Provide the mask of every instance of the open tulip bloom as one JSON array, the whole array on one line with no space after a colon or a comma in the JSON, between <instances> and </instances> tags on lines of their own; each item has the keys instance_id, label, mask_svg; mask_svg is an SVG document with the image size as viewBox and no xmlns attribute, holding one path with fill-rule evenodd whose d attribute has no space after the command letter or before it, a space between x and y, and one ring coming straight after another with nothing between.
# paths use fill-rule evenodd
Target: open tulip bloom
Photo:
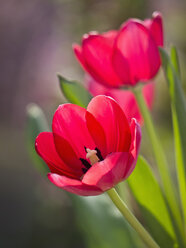
<instances>
[{"instance_id":1,"label":"open tulip bloom","mask_svg":"<svg viewBox=\"0 0 186 248\"><path fill-rule=\"evenodd\" d=\"M104 96L97 96L90 101L87 110L79 106L72 104L66 104L60 105L54 115L52 126L53 132L46 132L40 133L36 140L36 149L38 153L48 165L51 171L48 177L54 184L70 192L82 195L98 195L111 188L121 181L127 178L135 168L137 157L139 150L141 138L141 133L139 124L133 118L129 126L126 116L120 107L112 98Z\"/></svg>"},{"instance_id":2,"label":"open tulip bloom","mask_svg":"<svg viewBox=\"0 0 186 248\"><path fill-rule=\"evenodd\" d=\"M158 248L158 246L149 234L121 200L115 189L111 189L118 183L128 178L134 169L136 164L141 140L141 131L140 126L135 119L132 119L130 125L123 111L116 101L110 97L101 95L93 98L86 109L74 104L64 104L59 106L54 115L52 125L52 132L44 132L40 133L35 142L35 147L37 152L47 164L51 171L48 175L49 180L57 186L69 192L84 196L97 195L104 193L102 192L108 191L109 196L134 229L139 232L140 236L150 247Z\"/></svg>"},{"instance_id":3,"label":"open tulip bloom","mask_svg":"<svg viewBox=\"0 0 186 248\"><path fill-rule=\"evenodd\" d=\"M186 144L185 128L186 124L186 106L184 93L181 87L178 58L175 47L171 51L171 57L163 48L163 30L161 14L155 11L151 19L144 20L130 19L124 23L118 31L112 30L102 34L94 32L84 35L82 42L82 46L74 45L75 55L88 75L86 82L86 88L76 82L72 82L59 77L61 89L66 97L70 102L59 106L54 115L52 125L52 132L41 132L35 140L35 148L40 157L45 161L49 168L48 178L55 185L69 192L83 196L89 196L98 195L107 192L113 202L125 218L136 231L149 248L163 247L180 248L186 247L186 156L184 152ZM164 70L170 96L175 144L176 169L180 196L176 196L175 190L176 186L171 176L169 165L153 123L149 110L152 106L154 95L154 84L151 80L157 73L161 65ZM147 223L147 227L150 233L142 226L128 208L114 187L120 182L128 178L128 184L134 197L140 208L143 216ZM137 161L141 140L141 128L138 122L143 125L143 120L149 137L157 166L158 179L148 163L140 157ZM41 121L34 126L41 126ZM137 84L144 82L143 86ZM94 96L89 93L87 87ZM128 87L127 91L122 89Z\"/></svg>"}]
</instances>

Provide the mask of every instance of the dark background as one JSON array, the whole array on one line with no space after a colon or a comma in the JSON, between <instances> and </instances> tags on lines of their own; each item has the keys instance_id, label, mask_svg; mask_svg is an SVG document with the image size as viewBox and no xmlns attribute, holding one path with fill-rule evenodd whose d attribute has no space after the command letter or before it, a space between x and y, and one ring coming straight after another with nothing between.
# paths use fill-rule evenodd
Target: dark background
<instances>
[{"instance_id":1,"label":"dark background","mask_svg":"<svg viewBox=\"0 0 186 248\"><path fill-rule=\"evenodd\" d=\"M0 184L0 247L5 247L66 248L85 247L83 234L78 228L74 216L74 210L70 199L63 191L54 186L41 176L31 163L27 151L25 133L26 107L28 103L34 102L43 108L47 118L51 121L53 111L64 99L60 91L56 74L58 72L71 79L78 79L83 81L83 73L74 56L71 46L73 42L80 42L82 34L95 29L100 32L119 27L121 23L130 17L149 18L154 10L158 10L163 13L167 49L171 44L175 44L179 52L182 70L182 78L185 83L186 74L184 69L186 65L186 0L156 0L152 1L144 0L31 0L0 0L0 6ZM153 114L171 165L173 158L172 152L173 146L170 107L166 84L161 73L156 79L156 99ZM151 162L152 159L144 136L142 151Z\"/></svg>"}]
</instances>

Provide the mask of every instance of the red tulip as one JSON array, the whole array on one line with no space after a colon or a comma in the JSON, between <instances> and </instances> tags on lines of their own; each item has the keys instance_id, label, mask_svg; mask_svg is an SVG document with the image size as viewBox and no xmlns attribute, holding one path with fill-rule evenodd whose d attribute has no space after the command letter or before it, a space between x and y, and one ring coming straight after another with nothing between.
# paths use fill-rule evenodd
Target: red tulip
<instances>
[{"instance_id":1,"label":"red tulip","mask_svg":"<svg viewBox=\"0 0 186 248\"><path fill-rule=\"evenodd\" d=\"M82 46L75 44L74 47L74 51L77 58L85 70L87 72L97 81L102 84L109 87L119 87L122 85L135 85L140 81L146 82L148 80L154 77L157 73L161 64L158 46L163 44L162 19L159 13L155 12L153 19L149 20L141 21L137 19L130 19L122 25L119 31L114 30L101 34L95 32L91 32L83 36Z\"/></svg>"},{"instance_id":2,"label":"red tulip","mask_svg":"<svg viewBox=\"0 0 186 248\"><path fill-rule=\"evenodd\" d=\"M97 96L92 99L87 108L87 110L79 106L72 104L66 104L60 105L54 115L52 127L53 132L46 132L40 133L36 140L35 144L37 153L42 157L49 167L51 172L47 176L51 182L67 191L80 195L98 195L111 188L121 181L127 178L135 168L137 158L141 139L141 130L135 119L132 119L130 126L124 113L118 104L112 98L104 96Z\"/></svg>"},{"instance_id":3,"label":"red tulip","mask_svg":"<svg viewBox=\"0 0 186 248\"><path fill-rule=\"evenodd\" d=\"M131 122L131 119L134 118L142 125L143 123L143 118L140 112L140 110L137 102L133 92L129 90L124 90L107 87L98 83L91 77L87 76L85 77L85 81L89 91L91 92L93 96L99 95L103 95L110 96L115 99L120 106L124 112L129 122ZM155 85L153 82L149 82L149 83L144 85L142 90L144 98L149 109L152 109L153 101L154 101Z\"/></svg>"}]
</instances>

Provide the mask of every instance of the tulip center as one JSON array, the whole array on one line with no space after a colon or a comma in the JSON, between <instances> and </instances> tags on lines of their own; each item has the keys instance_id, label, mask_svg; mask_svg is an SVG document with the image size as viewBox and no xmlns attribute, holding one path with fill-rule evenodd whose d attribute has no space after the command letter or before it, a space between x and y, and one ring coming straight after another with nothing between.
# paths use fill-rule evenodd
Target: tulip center
<instances>
[{"instance_id":1,"label":"tulip center","mask_svg":"<svg viewBox=\"0 0 186 248\"><path fill-rule=\"evenodd\" d=\"M89 159L91 164L92 165L100 161L100 160L97 155L97 151L96 150L92 150L88 148L86 148L86 153L87 151L86 158L87 159Z\"/></svg>"},{"instance_id":2,"label":"tulip center","mask_svg":"<svg viewBox=\"0 0 186 248\"><path fill-rule=\"evenodd\" d=\"M103 158L99 149L97 148L96 148L92 150L88 148L84 147L86 154L86 159L80 158L80 160L85 167L85 168L83 167L82 169L83 173L86 173L91 166L98 162L103 160Z\"/></svg>"}]
</instances>

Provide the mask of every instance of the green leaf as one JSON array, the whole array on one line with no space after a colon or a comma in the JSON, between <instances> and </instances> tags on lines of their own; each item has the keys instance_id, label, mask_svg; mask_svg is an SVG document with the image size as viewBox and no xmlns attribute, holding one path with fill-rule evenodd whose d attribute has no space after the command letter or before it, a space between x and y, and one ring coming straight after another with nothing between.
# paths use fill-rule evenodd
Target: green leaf
<instances>
[{"instance_id":1,"label":"green leaf","mask_svg":"<svg viewBox=\"0 0 186 248\"><path fill-rule=\"evenodd\" d=\"M58 75L60 86L61 89L64 95L69 102L76 104L82 107L86 108L88 104L92 98L92 96L87 89L86 89L79 83L74 81L70 81L59 75Z\"/></svg>"},{"instance_id":2,"label":"green leaf","mask_svg":"<svg viewBox=\"0 0 186 248\"><path fill-rule=\"evenodd\" d=\"M136 167L134 171L131 175L127 181L135 199L136 199L141 211L146 224L152 236L161 247L174 247L175 240L175 236L168 210L159 185L155 178L151 169L147 162L140 156L139 156Z\"/></svg>"},{"instance_id":3,"label":"green leaf","mask_svg":"<svg viewBox=\"0 0 186 248\"><path fill-rule=\"evenodd\" d=\"M171 49L171 60L174 67L175 71L176 72L178 77L180 77L180 68L179 64L178 55L176 48L173 46Z\"/></svg>"},{"instance_id":4,"label":"green leaf","mask_svg":"<svg viewBox=\"0 0 186 248\"><path fill-rule=\"evenodd\" d=\"M71 194L69 196L72 198L73 204L77 218L77 222L81 230L83 231L86 243L86 247L93 248L93 247L100 248L111 248L115 247L120 248L126 247L127 248L140 248L144 247L144 246L136 233L128 224L122 217L120 213L111 202L107 195L93 196L86 197L82 197Z\"/></svg>"},{"instance_id":5,"label":"green leaf","mask_svg":"<svg viewBox=\"0 0 186 248\"><path fill-rule=\"evenodd\" d=\"M174 136L175 144L175 153L177 169L178 182L182 207L182 210L184 218L185 227L186 229L186 151L185 153L186 145L186 102L183 90L181 85L180 78L178 71L179 66L178 63L178 57L172 55L177 53L174 47L171 50L171 60L165 50L161 49L160 52L162 57L163 67L168 85L171 102L172 117L173 123ZM185 240L186 243L186 237Z\"/></svg>"},{"instance_id":6,"label":"green leaf","mask_svg":"<svg viewBox=\"0 0 186 248\"><path fill-rule=\"evenodd\" d=\"M46 164L38 155L35 150L35 140L39 133L45 131L49 131L48 123L47 122L43 112L37 105L32 103L33 104L29 104L26 109L27 118L26 125L26 136L28 151L31 159L36 167L41 173L46 175L47 172L49 172L49 170Z\"/></svg>"}]
</instances>

